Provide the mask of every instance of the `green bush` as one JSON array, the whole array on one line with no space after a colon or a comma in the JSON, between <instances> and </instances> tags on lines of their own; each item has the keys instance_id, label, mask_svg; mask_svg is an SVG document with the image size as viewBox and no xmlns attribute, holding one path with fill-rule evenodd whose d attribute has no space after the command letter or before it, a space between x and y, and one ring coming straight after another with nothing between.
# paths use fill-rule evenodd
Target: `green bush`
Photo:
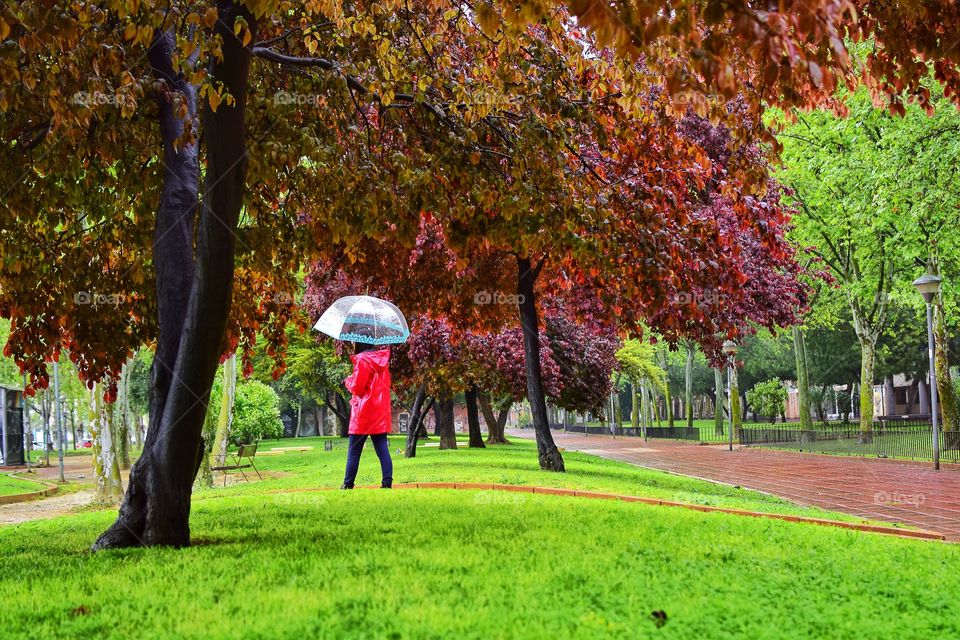
<instances>
[{"instance_id":1,"label":"green bush","mask_svg":"<svg viewBox=\"0 0 960 640\"><path fill-rule=\"evenodd\" d=\"M254 443L262 439L279 438L283 432L283 425L280 418L279 397L273 389L258 381L246 381L237 385L234 406L234 416L230 436L231 443L235 445Z\"/></svg>"},{"instance_id":2,"label":"green bush","mask_svg":"<svg viewBox=\"0 0 960 640\"><path fill-rule=\"evenodd\" d=\"M777 416L783 411L787 397L787 390L779 379L774 378L763 382L759 383L746 393L747 401L759 415L770 416L770 423L775 423Z\"/></svg>"}]
</instances>

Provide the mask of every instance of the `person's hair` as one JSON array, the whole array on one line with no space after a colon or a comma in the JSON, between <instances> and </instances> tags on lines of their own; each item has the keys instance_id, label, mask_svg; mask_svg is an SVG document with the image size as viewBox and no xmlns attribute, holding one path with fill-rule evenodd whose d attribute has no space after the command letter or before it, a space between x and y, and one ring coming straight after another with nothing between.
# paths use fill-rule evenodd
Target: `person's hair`
<instances>
[{"instance_id":1,"label":"person's hair","mask_svg":"<svg viewBox=\"0 0 960 640\"><path fill-rule=\"evenodd\" d=\"M377 349L380 348L375 345L357 342L355 342L354 353L359 354L366 351Z\"/></svg>"}]
</instances>

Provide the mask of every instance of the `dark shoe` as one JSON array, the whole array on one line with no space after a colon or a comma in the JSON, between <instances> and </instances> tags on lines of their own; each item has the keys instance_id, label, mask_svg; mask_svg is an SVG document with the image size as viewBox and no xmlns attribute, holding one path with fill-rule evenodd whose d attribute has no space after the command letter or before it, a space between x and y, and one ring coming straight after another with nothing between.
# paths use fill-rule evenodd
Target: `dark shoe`
<instances>
[{"instance_id":1,"label":"dark shoe","mask_svg":"<svg viewBox=\"0 0 960 640\"><path fill-rule=\"evenodd\" d=\"M382 484L380 488L383 489L392 489L392 485Z\"/></svg>"},{"instance_id":2,"label":"dark shoe","mask_svg":"<svg viewBox=\"0 0 960 640\"><path fill-rule=\"evenodd\" d=\"M353 488L353 486L348 486L347 484L343 484L340 488L342 490L352 490Z\"/></svg>"}]
</instances>

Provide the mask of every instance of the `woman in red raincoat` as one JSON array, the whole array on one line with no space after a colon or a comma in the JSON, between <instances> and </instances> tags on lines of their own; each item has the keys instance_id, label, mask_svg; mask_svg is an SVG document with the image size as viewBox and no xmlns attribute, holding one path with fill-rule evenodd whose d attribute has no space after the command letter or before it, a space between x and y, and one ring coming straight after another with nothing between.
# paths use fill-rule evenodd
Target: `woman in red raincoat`
<instances>
[{"instance_id":1,"label":"woman in red raincoat","mask_svg":"<svg viewBox=\"0 0 960 640\"><path fill-rule=\"evenodd\" d=\"M349 445L345 477L341 489L352 489L357 475L360 459L367 436L371 438L381 466L382 478L381 488L392 488L392 466L387 436L392 426L391 397L391 379L388 366L390 354L390 347L378 348L372 345L356 343L355 352L351 357L355 371L343 382L352 395L349 429Z\"/></svg>"}]
</instances>

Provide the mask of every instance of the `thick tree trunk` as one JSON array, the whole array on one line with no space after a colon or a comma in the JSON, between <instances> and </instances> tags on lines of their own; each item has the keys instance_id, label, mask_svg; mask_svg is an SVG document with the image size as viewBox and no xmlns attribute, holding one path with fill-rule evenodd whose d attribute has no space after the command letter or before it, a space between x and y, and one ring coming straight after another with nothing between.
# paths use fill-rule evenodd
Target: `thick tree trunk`
<instances>
[{"instance_id":1,"label":"thick tree trunk","mask_svg":"<svg viewBox=\"0 0 960 640\"><path fill-rule=\"evenodd\" d=\"M810 404L809 381L809 372L805 344L805 335L802 327L796 326L792 330L796 364L798 396L798 410L801 430L812 430L812 421Z\"/></svg>"},{"instance_id":2,"label":"thick tree trunk","mask_svg":"<svg viewBox=\"0 0 960 640\"><path fill-rule=\"evenodd\" d=\"M565 470L562 457L554 442L548 424L540 358L539 321L535 295L535 283L543 263L533 268L528 257L518 257L518 288L520 320L524 341L528 396L538 449L539 462L542 469L561 472Z\"/></svg>"},{"instance_id":3,"label":"thick tree trunk","mask_svg":"<svg viewBox=\"0 0 960 640\"><path fill-rule=\"evenodd\" d=\"M465 391L465 397L469 431L469 448L485 448L481 430L479 413L478 408L478 390L474 385Z\"/></svg>"},{"instance_id":4,"label":"thick tree trunk","mask_svg":"<svg viewBox=\"0 0 960 640\"><path fill-rule=\"evenodd\" d=\"M478 394L478 402L486 424L488 429L488 437L486 441L486 445L512 444L505 436L505 428L510 409L512 405L512 400L508 400L498 403L498 414L494 414L494 410L489 396L485 394Z\"/></svg>"},{"instance_id":5,"label":"thick tree trunk","mask_svg":"<svg viewBox=\"0 0 960 640\"><path fill-rule=\"evenodd\" d=\"M725 431L724 426L725 421L724 410L724 400L725 392L723 382L723 375L720 369L714 369L715 379L715 392L714 415L715 435L723 435Z\"/></svg>"},{"instance_id":6,"label":"thick tree trunk","mask_svg":"<svg viewBox=\"0 0 960 640\"><path fill-rule=\"evenodd\" d=\"M669 380L669 375L667 375L665 381L665 387L663 391L664 395L664 403L667 423L669 427L674 427L674 421L673 400ZM656 352L658 364L665 373L669 372L668 356L666 351L661 349Z\"/></svg>"},{"instance_id":7,"label":"thick tree trunk","mask_svg":"<svg viewBox=\"0 0 960 640\"><path fill-rule=\"evenodd\" d=\"M160 114L166 172L157 223L154 262L157 272L159 326L160 332L155 360L150 426L144 451L131 473L130 484L117 520L94 544L93 549L155 545L184 546L190 543L189 519L192 487L202 456L201 430L230 307L233 288L236 230L244 192L246 170L245 111L251 53L233 34L232 27L239 16L256 32L256 20L245 6L221 0L217 6L219 17L214 30L222 39L222 58L211 63L211 78L232 95L233 104L222 103L217 111L205 108L206 180L196 243L196 266L192 260L194 211L196 207L198 167L195 148L173 147L183 126L169 101L160 100ZM172 69L173 32L157 37L148 55L155 74L187 96L190 114L195 113L193 88ZM172 286L182 287L189 282L186 306L183 289L171 291Z\"/></svg>"},{"instance_id":8,"label":"thick tree trunk","mask_svg":"<svg viewBox=\"0 0 960 640\"><path fill-rule=\"evenodd\" d=\"M456 433L454 419L454 401L451 395L439 399L434 406L434 411L439 433L440 441L439 448L442 450L457 448Z\"/></svg>"},{"instance_id":9,"label":"thick tree trunk","mask_svg":"<svg viewBox=\"0 0 960 640\"><path fill-rule=\"evenodd\" d=\"M862 441L869 443L872 439L872 431L874 416L874 405L873 390L875 355L875 345L872 341L861 339L861 372L859 388L859 401L860 415L859 422Z\"/></svg>"}]
</instances>

